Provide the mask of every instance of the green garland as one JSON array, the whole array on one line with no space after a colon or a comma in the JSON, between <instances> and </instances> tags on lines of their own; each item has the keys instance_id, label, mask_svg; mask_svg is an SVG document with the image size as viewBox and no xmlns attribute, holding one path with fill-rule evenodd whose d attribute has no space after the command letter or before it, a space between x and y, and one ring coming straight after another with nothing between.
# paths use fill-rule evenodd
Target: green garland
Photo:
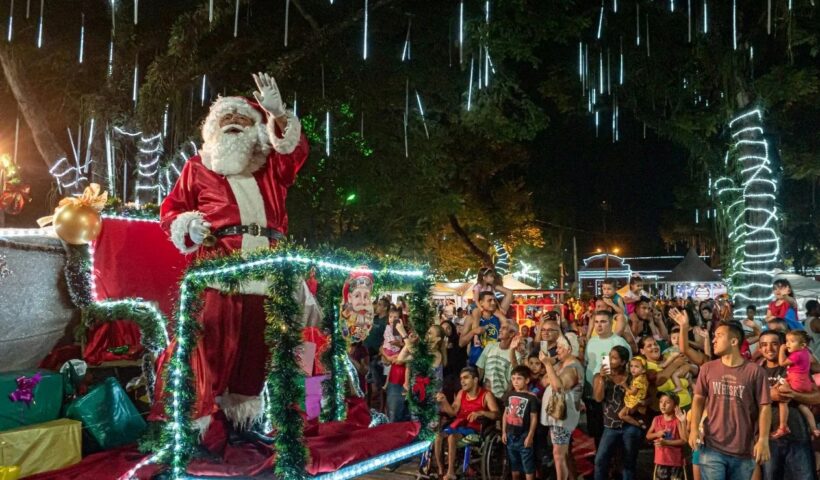
<instances>
[{"instance_id":1,"label":"green garland","mask_svg":"<svg viewBox=\"0 0 820 480\"><path fill-rule=\"evenodd\" d=\"M289 479L298 479L304 477L309 452L303 442L304 423L299 410L305 399L304 374L294 353L302 343L301 326L301 307L294 299L296 279L294 265L285 263L276 272L266 276L270 283L268 294L265 304L267 323L265 338L270 350L267 381L269 400L267 404L268 415L276 432L275 440L276 456L275 474L278 478Z\"/></svg>"},{"instance_id":2,"label":"green garland","mask_svg":"<svg viewBox=\"0 0 820 480\"><path fill-rule=\"evenodd\" d=\"M113 197L109 197L108 201L102 212L103 216L112 216L121 217L139 220L159 220L159 205L150 203L137 206L133 204L123 204L119 198Z\"/></svg>"},{"instance_id":3,"label":"green garland","mask_svg":"<svg viewBox=\"0 0 820 480\"><path fill-rule=\"evenodd\" d=\"M78 308L86 308L94 303L92 292L92 261L88 245L72 245L64 243L66 251L66 262L64 268L64 272L71 301Z\"/></svg>"},{"instance_id":4,"label":"green garland","mask_svg":"<svg viewBox=\"0 0 820 480\"><path fill-rule=\"evenodd\" d=\"M434 313L430 300L431 282L425 279L414 284L410 302L410 323L419 340L415 346L410 364L411 374L411 390L408 394L408 405L411 413L420 423L422 428L420 434L421 439L429 440L435 435L434 428L436 424L438 413L435 396L441 386L432 378L433 372L433 355L425 339L427 331L432 324ZM423 401L413 389L417 378L424 378L429 380L425 388L425 393Z\"/></svg>"},{"instance_id":5,"label":"green garland","mask_svg":"<svg viewBox=\"0 0 820 480\"><path fill-rule=\"evenodd\" d=\"M161 435L163 447L159 453L160 461L171 464L174 478L183 476L196 442L196 434L192 428L191 417L195 394L190 365L190 351L195 345L198 326L196 315L201 307L200 295L207 286L218 283L236 293L242 281L268 279L270 297L266 301L266 338L271 354L267 381L269 400L267 413L277 433L275 441L277 452L276 475L287 479L304 477L307 454L303 441L303 421L298 409L304 398L304 390L300 383L301 369L293 352L302 344L300 307L293 296L296 281L307 276L311 268L315 268L320 277L320 304L330 305L325 320L335 322L334 333L339 327L333 299L341 297L341 288L351 269L364 264L374 272L375 290L404 288L423 283L425 287L414 287L419 292L429 292L429 286L418 266L406 261L374 261L362 254L325 247L313 252L283 241L274 249L257 251L244 256L239 252L229 256L200 260L190 267L181 283L179 305L173 329L178 347L172 355L164 374L166 389L165 407L168 420ZM333 416L339 415L344 409L342 382L337 381L332 384L333 390L327 398L334 399ZM423 322L432 318L429 303L425 309L419 300L414 317ZM332 378L344 378L343 367L333 363ZM345 344L334 334L334 349L344 349ZM431 416L426 411L419 417L425 419ZM339 352L333 349L330 354L338 357ZM430 406L426 405L419 411L430 410Z\"/></svg>"},{"instance_id":6,"label":"green garland","mask_svg":"<svg viewBox=\"0 0 820 480\"><path fill-rule=\"evenodd\" d=\"M342 326L339 320L339 311L335 303L331 303L324 321L325 331L331 332L328 347L321 356L321 362L328 371L329 377L322 382L322 387L324 403L320 416L320 421L342 421L346 420L345 387L347 377L344 365L344 358L347 354L345 340L342 333Z\"/></svg>"},{"instance_id":7,"label":"green garland","mask_svg":"<svg viewBox=\"0 0 820 480\"><path fill-rule=\"evenodd\" d=\"M90 329L100 323L114 321L123 319L135 322L141 331L141 344L148 350L155 353L163 350L168 344L167 335L165 330L167 323L166 317L150 303L138 298L127 298L119 300L95 302L82 309L81 322L75 330L75 339L79 342L84 342Z\"/></svg>"}]
</instances>

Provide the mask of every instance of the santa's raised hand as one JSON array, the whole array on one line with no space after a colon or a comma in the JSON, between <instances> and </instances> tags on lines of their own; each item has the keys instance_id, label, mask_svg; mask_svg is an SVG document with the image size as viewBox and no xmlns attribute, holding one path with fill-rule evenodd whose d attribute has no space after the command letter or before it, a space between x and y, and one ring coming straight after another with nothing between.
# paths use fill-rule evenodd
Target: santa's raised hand
<instances>
[{"instance_id":1,"label":"santa's raised hand","mask_svg":"<svg viewBox=\"0 0 820 480\"><path fill-rule=\"evenodd\" d=\"M252 74L253 78L258 90L252 93L258 102L270 115L276 118L280 118L286 116L286 109L279 89L273 77L266 73L260 72L256 74Z\"/></svg>"}]
</instances>

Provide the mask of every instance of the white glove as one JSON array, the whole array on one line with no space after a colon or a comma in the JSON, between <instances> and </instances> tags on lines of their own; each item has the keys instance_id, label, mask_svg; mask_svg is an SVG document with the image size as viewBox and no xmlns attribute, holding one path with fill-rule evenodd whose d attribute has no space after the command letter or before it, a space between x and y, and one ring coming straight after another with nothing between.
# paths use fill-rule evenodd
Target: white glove
<instances>
[{"instance_id":1,"label":"white glove","mask_svg":"<svg viewBox=\"0 0 820 480\"><path fill-rule=\"evenodd\" d=\"M252 75L258 89L253 94L259 104L270 114L274 117L278 118L286 115L285 105L283 101L278 87L273 77L265 73L260 72Z\"/></svg>"},{"instance_id":2,"label":"white glove","mask_svg":"<svg viewBox=\"0 0 820 480\"><path fill-rule=\"evenodd\" d=\"M188 234L192 242L196 244L202 244L206 236L210 234L210 223L200 218L195 218L191 220L188 226Z\"/></svg>"}]
</instances>

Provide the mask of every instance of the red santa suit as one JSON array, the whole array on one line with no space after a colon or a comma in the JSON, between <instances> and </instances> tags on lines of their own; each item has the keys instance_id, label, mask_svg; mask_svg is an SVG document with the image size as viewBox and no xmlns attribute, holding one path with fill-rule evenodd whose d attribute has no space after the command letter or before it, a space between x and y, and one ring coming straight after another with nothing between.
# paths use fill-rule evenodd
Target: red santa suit
<instances>
[{"instance_id":1,"label":"red santa suit","mask_svg":"<svg viewBox=\"0 0 820 480\"><path fill-rule=\"evenodd\" d=\"M197 257L229 254L238 250L246 252L275 245L276 240L263 235L241 234L217 236L214 246L196 245L188 236L189 223L198 217L210 223L211 233L230 226L255 225L276 230L284 236L287 232L288 220L285 203L288 189L308 156L309 147L297 118L289 111L287 125L283 133L272 119L265 121L266 114L256 103L241 97L222 97L214 103L203 127L203 137L207 142L219 127L218 121L226 113L233 111L255 119L260 146L251 165L241 173L222 175L217 159L211 157L205 145L200 154L187 160L173 189L162 204L160 212L161 227L169 234L173 243L184 253L192 253ZM202 432L210 421L210 415L220 408L236 427L243 428L259 419L262 413L260 395L266 374L267 348L264 341L265 315L263 303L267 285L262 281L242 283L239 295L228 295L219 284L206 289L202 296L203 304L199 319L202 328L197 347L191 352L191 364L194 373L197 397L194 415ZM156 401L151 415L152 419L164 419L163 401ZM158 399L162 393L162 385L159 379L157 385ZM169 358L176 344L172 344L164 357Z\"/></svg>"}]
</instances>

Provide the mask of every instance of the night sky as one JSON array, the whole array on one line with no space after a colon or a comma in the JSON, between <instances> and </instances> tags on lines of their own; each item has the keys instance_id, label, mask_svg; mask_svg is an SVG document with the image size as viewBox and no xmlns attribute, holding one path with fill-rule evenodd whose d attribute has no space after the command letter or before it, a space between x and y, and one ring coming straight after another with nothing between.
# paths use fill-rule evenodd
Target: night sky
<instances>
[{"instance_id":1,"label":"night sky","mask_svg":"<svg viewBox=\"0 0 820 480\"><path fill-rule=\"evenodd\" d=\"M658 231L664 212L674 209L674 196L671 190L688 176L687 160L683 150L657 137L649 130L644 141L642 124L623 118L619 142L612 144L610 127L602 122L599 139L595 137L595 129L592 117L581 118L553 115L551 125L533 144L533 159L527 177L534 196L534 205L539 218L550 223L568 226L578 229L564 234L577 236L580 259L596 248L606 248L605 239L609 240L609 247L618 246L626 256L633 256L666 253ZM606 236L604 236L604 213L601 207L603 200L610 206L606 219ZM552 227L545 225L545 231Z\"/></svg>"}]
</instances>

